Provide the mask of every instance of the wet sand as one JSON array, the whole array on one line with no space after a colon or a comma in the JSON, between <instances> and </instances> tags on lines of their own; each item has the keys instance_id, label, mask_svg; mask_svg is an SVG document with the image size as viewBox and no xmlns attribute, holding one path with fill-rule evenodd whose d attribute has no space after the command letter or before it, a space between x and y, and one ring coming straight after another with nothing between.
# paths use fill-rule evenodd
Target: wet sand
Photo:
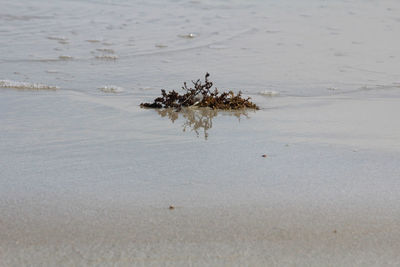
<instances>
[{"instance_id":1,"label":"wet sand","mask_svg":"<svg viewBox=\"0 0 400 267\"><path fill-rule=\"evenodd\" d=\"M391 96L398 89L379 90L323 97L275 97L262 102L262 95L254 101L263 104L261 111L247 113L248 118L224 112L211 115L211 126L207 130L207 140L204 134L205 128L198 127L198 134L189 126L188 118L208 117L197 110L191 115L177 117L173 123L153 110L139 109L140 98L84 96L75 92L42 92L5 89L1 102L6 111L1 117L2 129L1 160L3 164L0 190L0 253L3 266L38 265L55 265L188 266L292 265L299 266L395 266L399 264L400 224L399 194L400 126L397 122L398 98Z\"/></svg>"},{"instance_id":2,"label":"wet sand","mask_svg":"<svg viewBox=\"0 0 400 267\"><path fill-rule=\"evenodd\" d=\"M389 210L386 206L375 207L336 205L320 205L313 203L277 203L268 202L261 206L252 205L211 207L194 207L181 206L171 211L166 207L134 207L116 208L104 207L86 211L77 211L62 213L56 209L52 211L56 216L43 215L32 218L10 218L2 223L2 266L11 266L32 265L37 266L104 265L133 266L205 266L284 266L397 266L400 260L398 253L400 236L398 211Z\"/></svg>"}]
</instances>

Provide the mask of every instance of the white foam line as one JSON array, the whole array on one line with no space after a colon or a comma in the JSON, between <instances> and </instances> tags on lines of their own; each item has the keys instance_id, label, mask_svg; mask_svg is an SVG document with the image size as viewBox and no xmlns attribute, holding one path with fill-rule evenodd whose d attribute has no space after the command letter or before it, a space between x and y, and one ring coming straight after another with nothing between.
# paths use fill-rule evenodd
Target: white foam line
<instances>
[{"instance_id":1,"label":"white foam line","mask_svg":"<svg viewBox=\"0 0 400 267\"><path fill-rule=\"evenodd\" d=\"M16 81L8 80L0 80L0 87L5 88L24 89L46 90L55 90L60 88L56 86L54 86L37 83L20 82Z\"/></svg>"},{"instance_id":2,"label":"white foam line","mask_svg":"<svg viewBox=\"0 0 400 267\"><path fill-rule=\"evenodd\" d=\"M277 91L267 90L266 90L259 92L260 95L267 96L275 96L279 95L279 92Z\"/></svg>"},{"instance_id":3,"label":"white foam line","mask_svg":"<svg viewBox=\"0 0 400 267\"><path fill-rule=\"evenodd\" d=\"M100 90L106 93L119 93L125 91L124 88L113 85L106 85L108 86L104 86L98 89L100 89Z\"/></svg>"}]
</instances>

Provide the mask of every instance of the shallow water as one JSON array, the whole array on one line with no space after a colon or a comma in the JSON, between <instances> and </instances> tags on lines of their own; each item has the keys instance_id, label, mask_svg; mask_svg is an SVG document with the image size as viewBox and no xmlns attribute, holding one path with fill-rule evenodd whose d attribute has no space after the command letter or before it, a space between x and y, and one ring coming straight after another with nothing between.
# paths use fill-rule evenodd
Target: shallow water
<instances>
[{"instance_id":1,"label":"shallow water","mask_svg":"<svg viewBox=\"0 0 400 267\"><path fill-rule=\"evenodd\" d=\"M391 86L399 80L396 70L400 64L399 52L400 32L399 5L397 1L337 1L331 2L315 0L299 1L179 1L129 1L125 0L109 1L56 1L51 3L39 0L33 1L3 2L0 14L0 79L34 83L42 83L91 94L101 94L97 88L111 84L128 89L126 94L142 94L141 88L149 88L145 94L158 94L160 88L173 89L180 88L182 82L203 77L206 71L210 72L218 87L242 90L251 95L267 90L278 91L285 95L324 95L380 85Z\"/></svg>"}]
</instances>

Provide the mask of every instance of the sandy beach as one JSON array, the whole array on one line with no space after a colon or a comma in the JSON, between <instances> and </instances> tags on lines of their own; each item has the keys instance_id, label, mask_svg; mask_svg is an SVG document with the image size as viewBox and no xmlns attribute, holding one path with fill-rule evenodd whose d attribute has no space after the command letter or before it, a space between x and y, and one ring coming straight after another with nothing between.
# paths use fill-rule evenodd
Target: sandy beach
<instances>
[{"instance_id":1,"label":"sandy beach","mask_svg":"<svg viewBox=\"0 0 400 267\"><path fill-rule=\"evenodd\" d=\"M37 1L33 3L23 1L4 3L0 19L0 266L400 266L400 234L400 89L399 68L400 4L396 1L340 1L329 3L317 0L295 1L168 1L168 8L159 0L132 3L128 1ZM261 108L256 111L216 111L192 107L180 111L144 109L138 105L159 95L161 89L178 90L184 82L203 77L207 70L218 89L241 91Z\"/></svg>"},{"instance_id":2,"label":"sandy beach","mask_svg":"<svg viewBox=\"0 0 400 267\"><path fill-rule=\"evenodd\" d=\"M1 244L2 266L36 265L98 265L178 266L231 265L362 266L396 266L399 262L399 195L400 125L395 122L399 109L398 100L379 91L338 96L299 98L275 98L267 103L271 106L239 120L234 116L219 114L214 118L206 140L202 132L181 131L186 119L180 117L173 123L151 110L142 111L126 97L107 101L107 109L99 96L76 101L77 93L57 93L53 95L7 90L1 99L1 106L7 108L9 114L24 114L13 127L3 128L2 151L11 151L1 155L3 177L14 177L1 182ZM19 106L9 100L16 97L26 105L37 106L35 112L18 110ZM74 128L65 126L67 122L58 120L59 115L81 123ZM116 137L112 133L116 127L124 127L124 135ZM44 124L52 122L46 133L40 130ZM101 110L101 114L88 111Z\"/></svg>"}]
</instances>

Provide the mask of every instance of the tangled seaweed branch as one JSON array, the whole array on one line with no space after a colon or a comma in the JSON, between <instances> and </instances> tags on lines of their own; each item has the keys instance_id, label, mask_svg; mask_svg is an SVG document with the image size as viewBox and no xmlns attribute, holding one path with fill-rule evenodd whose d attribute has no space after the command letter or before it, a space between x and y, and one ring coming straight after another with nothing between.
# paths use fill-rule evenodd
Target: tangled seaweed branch
<instances>
[{"instance_id":1,"label":"tangled seaweed branch","mask_svg":"<svg viewBox=\"0 0 400 267\"><path fill-rule=\"evenodd\" d=\"M206 72L204 85L199 79L196 81L192 81L194 88L188 87L186 81L181 89L186 92L184 94L180 94L173 90L167 93L163 88L161 91L161 96L153 100L153 103L141 103L139 106L149 108L173 108L180 110L181 108L195 105L201 107L208 107L213 109L230 110L235 110L248 108L251 109L260 109L257 105L251 102L249 98L243 98L240 91L237 95L232 91L219 93L217 88L211 90L213 83L208 80L210 74Z\"/></svg>"}]
</instances>

